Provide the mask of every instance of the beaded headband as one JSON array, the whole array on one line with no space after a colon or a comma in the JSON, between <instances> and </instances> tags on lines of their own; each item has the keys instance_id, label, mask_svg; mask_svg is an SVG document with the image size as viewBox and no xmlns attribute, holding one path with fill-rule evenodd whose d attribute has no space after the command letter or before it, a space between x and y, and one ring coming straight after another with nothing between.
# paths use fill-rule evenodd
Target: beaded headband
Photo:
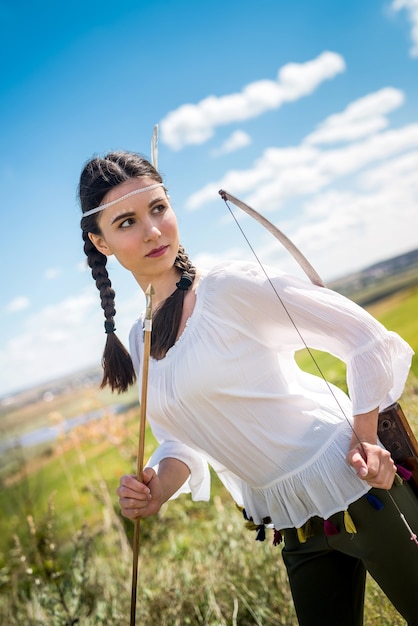
<instances>
[{"instance_id":1,"label":"beaded headband","mask_svg":"<svg viewBox=\"0 0 418 626\"><path fill-rule=\"evenodd\" d=\"M91 215L101 211L109 207L134 195L144 192L160 187L164 187L164 183L156 183L151 185L150 185L130 192L113 201L109 202L87 211L82 214L82 218L87 217Z\"/></svg>"}]
</instances>

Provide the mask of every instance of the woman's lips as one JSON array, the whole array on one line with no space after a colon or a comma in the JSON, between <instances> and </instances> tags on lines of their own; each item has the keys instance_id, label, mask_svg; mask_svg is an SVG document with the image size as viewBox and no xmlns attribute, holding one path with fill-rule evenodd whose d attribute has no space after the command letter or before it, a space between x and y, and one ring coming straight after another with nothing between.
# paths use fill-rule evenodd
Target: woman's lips
<instances>
[{"instance_id":1,"label":"woman's lips","mask_svg":"<svg viewBox=\"0 0 418 626\"><path fill-rule=\"evenodd\" d=\"M150 258L154 258L162 256L165 252L167 250L168 246L161 246L161 247L151 250L146 256Z\"/></svg>"}]
</instances>

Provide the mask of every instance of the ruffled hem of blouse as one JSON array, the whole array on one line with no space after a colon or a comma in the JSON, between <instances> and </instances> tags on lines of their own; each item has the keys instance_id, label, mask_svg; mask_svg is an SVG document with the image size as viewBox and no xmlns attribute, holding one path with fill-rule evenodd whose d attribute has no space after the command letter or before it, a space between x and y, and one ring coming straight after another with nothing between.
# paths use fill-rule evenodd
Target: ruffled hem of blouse
<instances>
[{"instance_id":1,"label":"ruffled hem of blouse","mask_svg":"<svg viewBox=\"0 0 418 626\"><path fill-rule=\"evenodd\" d=\"M370 490L371 486L359 479L352 468L348 465L345 457L349 448L350 434L346 429L341 431L338 436L320 456L311 464L302 470L263 488L252 487L246 484L243 485L244 491L243 495L245 512L256 524L261 524L264 519L270 517L275 529L299 528L313 516L318 516L327 519L335 513L346 510L348 506Z\"/></svg>"}]
</instances>

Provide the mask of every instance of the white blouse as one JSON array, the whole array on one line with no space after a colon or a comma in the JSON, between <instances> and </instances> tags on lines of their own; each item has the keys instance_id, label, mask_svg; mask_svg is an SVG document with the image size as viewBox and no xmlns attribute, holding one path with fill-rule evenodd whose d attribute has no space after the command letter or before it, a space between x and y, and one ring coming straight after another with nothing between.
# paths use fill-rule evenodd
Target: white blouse
<instances>
[{"instance_id":1,"label":"white blouse","mask_svg":"<svg viewBox=\"0 0 418 626\"><path fill-rule=\"evenodd\" d=\"M190 480L177 494L189 490L195 500L209 499L209 462L235 500L257 524L269 516L277 529L302 526L313 514L326 518L343 509L369 490L368 484L358 478L345 459L351 437L352 414L367 412L377 406L384 408L400 397L409 369L413 350L397 334L388 331L362 308L337 293L267 268L269 279L257 264L236 262L217 266L202 277L197 286L195 307L180 338L161 360L151 359L149 365L147 417L159 445L148 464L155 467L165 457L181 459L191 470ZM333 354L346 363L348 388L351 400L340 390L319 377L303 372L294 361L294 352L307 346ZM130 350L140 386L143 342L142 320L138 320L130 332Z\"/></svg>"}]
</instances>

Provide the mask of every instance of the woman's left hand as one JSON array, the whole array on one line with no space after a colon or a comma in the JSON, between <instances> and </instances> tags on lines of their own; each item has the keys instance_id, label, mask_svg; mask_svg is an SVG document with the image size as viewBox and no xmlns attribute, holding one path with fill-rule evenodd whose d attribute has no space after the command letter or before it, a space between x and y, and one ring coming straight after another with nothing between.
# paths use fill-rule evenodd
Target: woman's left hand
<instances>
[{"instance_id":1,"label":"woman's left hand","mask_svg":"<svg viewBox=\"0 0 418 626\"><path fill-rule=\"evenodd\" d=\"M391 488L393 483L396 472L396 466L389 452L385 449L378 445L365 442L358 442L352 446L346 457L347 461L354 469L359 477L364 480L373 487L387 490Z\"/></svg>"}]
</instances>

